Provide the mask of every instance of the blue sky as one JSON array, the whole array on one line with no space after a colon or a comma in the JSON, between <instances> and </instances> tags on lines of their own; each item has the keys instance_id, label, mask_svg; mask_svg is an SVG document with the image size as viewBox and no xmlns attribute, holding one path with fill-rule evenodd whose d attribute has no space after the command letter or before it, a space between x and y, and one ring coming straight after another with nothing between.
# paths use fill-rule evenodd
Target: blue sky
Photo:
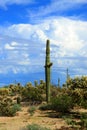
<instances>
[{"instance_id":1,"label":"blue sky","mask_svg":"<svg viewBox=\"0 0 87 130\"><path fill-rule=\"evenodd\" d=\"M57 84L58 80L59 77L61 81L62 84L66 79L66 70L68 67L70 76L72 77L80 75L87 75L87 0L31 0L0 0L0 86L5 84L14 83L15 81L20 82L24 84L29 81L34 82L32 81L37 80L44 79L44 67L43 67L45 63L45 50L46 40L50 38L51 46L51 61L53 62L51 78L51 82Z\"/></svg>"}]
</instances>

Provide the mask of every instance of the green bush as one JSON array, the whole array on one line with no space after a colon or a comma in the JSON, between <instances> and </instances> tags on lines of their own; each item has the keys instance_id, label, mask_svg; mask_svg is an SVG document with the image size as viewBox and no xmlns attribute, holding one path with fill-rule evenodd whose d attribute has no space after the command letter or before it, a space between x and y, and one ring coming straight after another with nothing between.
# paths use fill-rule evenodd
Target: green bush
<instances>
[{"instance_id":1,"label":"green bush","mask_svg":"<svg viewBox=\"0 0 87 130\"><path fill-rule=\"evenodd\" d=\"M82 100L81 102L81 106L86 109L87 109L87 101Z\"/></svg>"},{"instance_id":2,"label":"green bush","mask_svg":"<svg viewBox=\"0 0 87 130\"><path fill-rule=\"evenodd\" d=\"M20 106L17 104L13 104L12 100L8 98L6 99L4 99L0 101L0 116L15 116L16 112L20 110Z\"/></svg>"},{"instance_id":3,"label":"green bush","mask_svg":"<svg viewBox=\"0 0 87 130\"><path fill-rule=\"evenodd\" d=\"M67 95L61 95L57 97L52 99L51 103L52 109L58 112L64 112L62 113L69 112L70 109L73 108L73 104L74 106L72 99L73 98Z\"/></svg>"},{"instance_id":4,"label":"green bush","mask_svg":"<svg viewBox=\"0 0 87 130\"><path fill-rule=\"evenodd\" d=\"M12 109L16 112L21 110L21 106L18 104L14 104L12 107Z\"/></svg>"},{"instance_id":5,"label":"green bush","mask_svg":"<svg viewBox=\"0 0 87 130\"><path fill-rule=\"evenodd\" d=\"M31 106L28 111L30 114L30 116L33 116L36 110L36 107L35 106Z\"/></svg>"},{"instance_id":6,"label":"green bush","mask_svg":"<svg viewBox=\"0 0 87 130\"><path fill-rule=\"evenodd\" d=\"M70 118L72 117L68 118L70 117L67 118L64 118L67 124L73 128L73 129L78 130L87 130L87 113L80 113L80 115L78 119L80 120L77 121L74 117Z\"/></svg>"},{"instance_id":7,"label":"green bush","mask_svg":"<svg viewBox=\"0 0 87 130\"><path fill-rule=\"evenodd\" d=\"M82 113L80 119L81 120L80 123L81 128L86 128L87 130L87 113Z\"/></svg>"},{"instance_id":8,"label":"green bush","mask_svg":"<svg viewBox=\"0 0 87 130\"><path fill-rule=\"evenodd\" d=\"M27 130L51 130L49 128L43 127L39 125L35 124L32 124L27 126Z\"/></svg>"},{"instance_id":9,"label":"green bush","mask_svg":"<svg viewBox=\"0 0 87 130\"><path fill-rule=\"evenodd\" d=\"M15 116L16 112L20 110L20 106L16 104L12 105L14 106L9 106L3 107L0 111L0 115L3 116Z\"/></svg>"},{"instance_id":10,"label":"green bush","mask_svg":"<svg viewBox=\"0 0 87 130\"><path fill-rule=\"evenodd\" d=\"M73 100L76 105L82 106L85 107L83 106L87 107L87 105L84 104L87 104L87 76L82 76L80 77L76 77L72 79L70 77L66 82L68 90L70 90L71 95L73 98Z\"/></svg>"},{"instance_id":11,"label":"green bush","mask_svg":"<svg viewBox=\"0 0 87 130\"><path fill-rule=\"evenodd\" d=\"M29 101L41 101L42 103L43 98L41 94L39 89L38 88L30 87L25 87L23 90L21 95L22 97L23 98Z\"/></svg>"},{"instance_id":12,"label":"green bush","mask_svg":"<svg viewBox=\"0 0 87 130\"><path fill-rule=\"evenodd\" d=\"M51 104L44 104L40 106L39 109L42 110L51 110L52 108Z\"/></svg>"}]
</instances>

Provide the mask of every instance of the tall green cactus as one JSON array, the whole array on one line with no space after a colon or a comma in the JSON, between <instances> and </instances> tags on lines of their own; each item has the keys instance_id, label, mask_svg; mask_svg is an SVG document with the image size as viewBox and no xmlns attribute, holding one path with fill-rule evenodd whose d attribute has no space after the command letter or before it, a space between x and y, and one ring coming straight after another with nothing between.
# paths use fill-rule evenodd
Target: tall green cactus
<instances>
[{"instance_id":1,"label":"tall green cactus","mask_svg":"<svg viewBox=\"0 0 87 130\"><path fill-rule=\"evenodd\" d=\"M60 78L58 78L58 87L60 87Z\"/></svg>"},{"instance_id":2,"label":"tall green cactus","mask_svg":"<svg viewBox=\"0 0 87 130\"><path fill-rule=\"evenodd\" d=\"M66 87L68 87L68 86L67 82L70 77L68 68L67 67L66 74Z\"/></svg>"},{"instance_id":3,"label":"tall green cactus","mask_svg":"<svg viewBox=\"0 0 87 130\"><path fill-rule=\"evenodd\" d=\"M50 101L50 69L52 65L52 63L50 61L50 42L51 41L47 40L46 45L46 53L45 66L45 73L46 87L46 100L48 104Z\"/></svg>"},{"instance_id":4,"label":"tall green cactus","mask_svg":"<svg viewBox=\"0 0 87 130\"><path fill-rule=\"evenodd\" d=\"M69 77L68 69L68 67L66 71L67 71L67 81Z\"/></svg>"}]
</instances>

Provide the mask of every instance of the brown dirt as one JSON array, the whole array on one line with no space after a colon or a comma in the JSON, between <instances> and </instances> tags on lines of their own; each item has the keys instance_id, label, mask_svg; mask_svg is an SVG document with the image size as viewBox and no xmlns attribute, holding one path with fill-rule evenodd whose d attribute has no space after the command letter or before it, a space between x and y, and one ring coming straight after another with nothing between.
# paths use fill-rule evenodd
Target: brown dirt
<instances>
[{"instance_id":1,"label":"brown dirt","mask_svg":"<svg viewBox=\"0 0 87 130\"><path fill-rule=\"evenodd\" d=\"M41 111L37 109L34 114L33 116L29 116L31 115L27 112L29 108L29 106L23 106L21 111L19 113L18 111L15 117L0 117L0 130L24 130L22 129L28 125L29 124L33 124L31 123L38 124L41 126L44 126L48 128L51 128L51 130L56 130L54 129L59 130L59 129L62 130L75 130L73 129L67 129L69 128L65 121L66 120L64 120L61 118L57 118L57 114L55 117L55 113L51 111ZM75 111L84 112L86 111L87 113L87 110L81 109L78 109Z\"/></svg>"},{"instance_id":2,"label":"brown dirt","mask_svg":"<svg viewBox=\"0 0 87 130\"><path fill-rule=\"evenodd\" d=\"M35 114L32 116L30 116L30 115L27 111L29 107L25 106L27 107L22 107L22 110L21 111L17 113L15 117L0 117L0 130L22 130L22 128L27 126L29 124L33 124L31 123L42 125L40 126L45 126L52 129L53 130L59 128L61 128L63 126L67 126L67 125L63 119L59 118L52 118L47 116L47 111L43 112L39 110L36 110Z\"/></svg>"}]
</instances>

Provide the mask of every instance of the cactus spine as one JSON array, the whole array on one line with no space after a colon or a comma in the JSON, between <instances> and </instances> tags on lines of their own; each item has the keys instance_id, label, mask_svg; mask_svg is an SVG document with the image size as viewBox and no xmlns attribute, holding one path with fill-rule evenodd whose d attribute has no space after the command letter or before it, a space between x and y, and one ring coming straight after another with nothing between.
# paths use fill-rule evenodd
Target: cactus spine
<instances>
[{"instance_id":1,"label":"cactus spine","mask_svg":"<svg viewBox=\"0 0 87 130\"><path fill-rule=\"evenodd\" d=\"M50 101L50 69L52 65L52 63L50 63L50 42L51 41L47 40L46 45L46 53L45 66L45 74L46 88L46 100L48 104Z\"/></svg>"}]
</instances>

